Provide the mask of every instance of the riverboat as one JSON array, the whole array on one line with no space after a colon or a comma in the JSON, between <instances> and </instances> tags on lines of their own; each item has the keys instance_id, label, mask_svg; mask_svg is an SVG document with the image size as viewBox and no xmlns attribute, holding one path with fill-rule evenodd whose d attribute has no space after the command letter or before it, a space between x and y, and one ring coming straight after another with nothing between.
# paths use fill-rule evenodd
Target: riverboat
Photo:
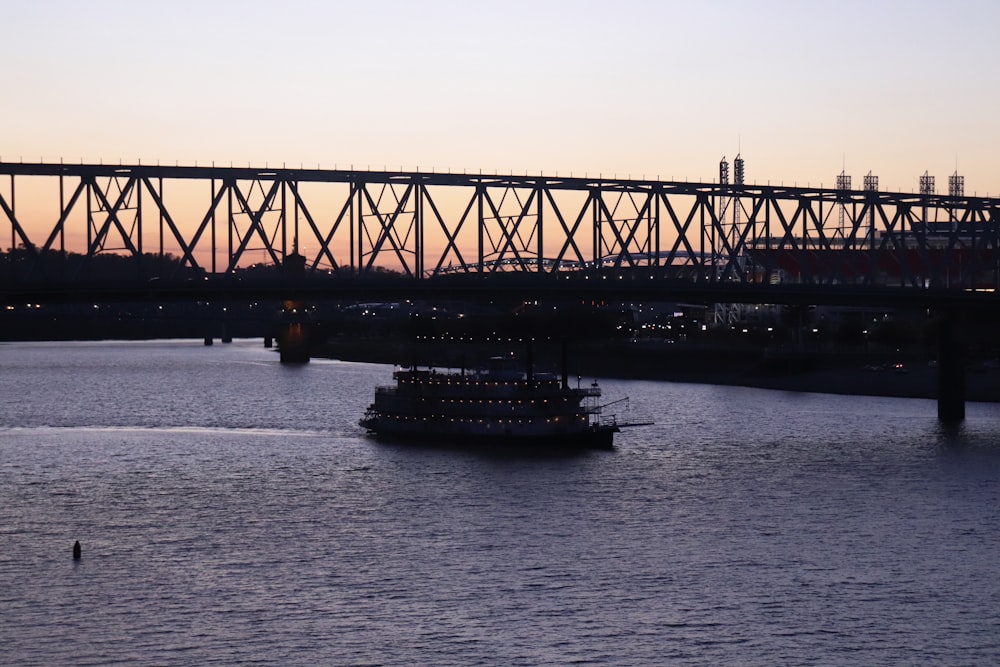
<instances>
[{"instance_id":1,"label":"riverboat","mask_svg":"<svg viewBox=\"0 0 1000 667\"><path fill-rule=\"evenodd\" d=\"M513 369L508 359L493 358L485 369L440 371L430 368L411 367L394 371L395 385L376 387L374 400L358 424L373 434L390 438L440 442L509 444L561 448L612 448L614 434L623 426L614 415L602 414L601 391L597 382L571 387L565 372L560 376Z\"/></svg>"}]
</instances>

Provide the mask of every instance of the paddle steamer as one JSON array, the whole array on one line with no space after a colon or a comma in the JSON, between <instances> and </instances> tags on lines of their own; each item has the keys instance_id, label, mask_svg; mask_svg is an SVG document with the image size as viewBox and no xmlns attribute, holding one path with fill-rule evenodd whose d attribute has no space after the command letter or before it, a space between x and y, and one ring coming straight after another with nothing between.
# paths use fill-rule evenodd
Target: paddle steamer
<instances>
[{"instance_id":1,"label":"paddle steamer","mask_svg":"<svg viewBox=\"0 0 1000 667\"><path fill-rule=\"evenodd\" d=\"M486 368L468 371L411 367L394 371L395 385L376 387L374 400L359 423L370 432L380 436L438 442L496 443L566 448L612 448L614 434L623 426L614 415L603 414L599 384L570 386L565 369L561 375L534 373L529 365L526 371L516 370L511 359L493 357Z\"/></svg>"}]
</instances>

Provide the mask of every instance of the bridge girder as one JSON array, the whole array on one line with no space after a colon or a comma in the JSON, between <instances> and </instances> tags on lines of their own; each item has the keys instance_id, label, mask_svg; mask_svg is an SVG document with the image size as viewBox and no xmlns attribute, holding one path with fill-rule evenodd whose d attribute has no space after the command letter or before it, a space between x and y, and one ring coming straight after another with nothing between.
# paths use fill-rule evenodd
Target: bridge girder
<instances>
[{"instance_id":1,"label":"bridge girder","mask_svg":"<svg viewBox=\"0 0 1000 667\"><path fill-rule=\"evenodd\" d=\"M85 277L97 256L111 254L136 257L136 271L145 278L176 278L179 270L215 274L259 266L280 268L291 253L303 252L309 273L362 274L388 268L418 279L441 273L556 272L606 266L664 272L685 267L688 280L748 283L787 281L815 284L892 284L904 287L997 288L1000 281L1000 199L833 189L594 178L309 169L0 163L0 227L10 242L1 280L11 283ZM85 257L67 274L48 257L73 252Z\"/></svg>"}]
</instances>

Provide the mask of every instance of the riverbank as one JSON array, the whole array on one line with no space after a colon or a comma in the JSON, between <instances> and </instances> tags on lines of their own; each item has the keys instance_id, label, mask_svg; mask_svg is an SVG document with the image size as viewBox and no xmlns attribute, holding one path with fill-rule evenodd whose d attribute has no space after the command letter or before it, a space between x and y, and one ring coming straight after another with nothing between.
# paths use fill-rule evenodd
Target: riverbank
<instances>
[{"instance_id":1,"label":"riverbank","mask_svg":"<svg viewBox=\"0 0 1000 667\"><path fill-rule=\"evenodd\" d=\"M795 392L812 392L936 399L938 395L938 370L935 364L916 353L805 351L743 347L691 346L680 343L613 341L573 343L566 352L568 373L585 377L637 379L756 387ZM333 339L314 352L315 356L353 361L395 364L417 364L444 367L474 367L483 363L488 356L499 353L496 346L479 346L448 343L413 343L395 337ZM984 364L973 364L966 371L966 399L971 401L1000 402L1000 370ZM550 343L532 350L536 368L555 371L561 367L562 348ZM524 357L527 349L516 343L512 350Z\"/></svg>"}]
</instances>

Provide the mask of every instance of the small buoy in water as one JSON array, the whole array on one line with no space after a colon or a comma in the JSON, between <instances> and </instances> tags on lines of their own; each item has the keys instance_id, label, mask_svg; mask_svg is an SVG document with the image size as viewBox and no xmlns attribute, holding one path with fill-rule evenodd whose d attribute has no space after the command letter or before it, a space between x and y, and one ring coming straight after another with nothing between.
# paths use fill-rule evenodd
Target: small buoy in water
<instances>
[{"instance_id":1,"label":"small buoy in water","mask_svg":"<svg viewBox=\"0 0 1000 667\"><path fill-rule=\"evenodd\" d=\"M75 541L73 548L73 559L78 561L81 557L81 547L79 541Z\"/></svg>"}]
</instances>

